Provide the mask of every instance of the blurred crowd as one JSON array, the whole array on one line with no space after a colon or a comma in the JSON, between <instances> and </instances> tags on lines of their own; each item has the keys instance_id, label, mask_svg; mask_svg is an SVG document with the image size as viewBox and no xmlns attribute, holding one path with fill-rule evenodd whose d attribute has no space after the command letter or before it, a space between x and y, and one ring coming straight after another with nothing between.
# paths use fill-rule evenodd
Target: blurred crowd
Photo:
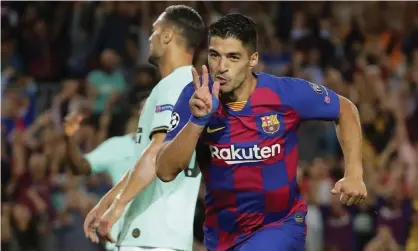
<instances>
[{"instance_id":1,"label":"blurred crowd","mask_svg":"<svg viewBox=\"0 0 418 251\"><path fill-rule=\"evenodd\" d=\"M91 151L107 138L135 131L141 108L147 96L160 78L155 68L147 65L148 51L148 38L152 23L165 7L179 2L3 2L1 6L1 206L1 250L31 251L102 250L103 246L91 244L83 235L82 226L84 217L111 185L111 180L105 173L88 177L78 177L73 175L66 163L62 127L63 118L72 111L81 111L85 119L76 137L84 153ZM349 251L354 250L377 251L418 251L418 4L414 2L184 2L198 10L208 24L226 13L240 12L253 18L259 26L259 41L260 61L257 71L264 71L280 76L298 77L327 86L352 100L359 108L363 132L363 164L365 181L370 196L360 207L344 207L330 192L335 181L344 175L344 164L333 122L308 122L300 127L300 162L298 175L301 191L309 205L307 251ZM195 239L202 240L201 226L204 218L202 197L200 192L195 218ZM206 63L207 52L204 45L195 58L196 67Z\"/></svg>"}]
</instances>

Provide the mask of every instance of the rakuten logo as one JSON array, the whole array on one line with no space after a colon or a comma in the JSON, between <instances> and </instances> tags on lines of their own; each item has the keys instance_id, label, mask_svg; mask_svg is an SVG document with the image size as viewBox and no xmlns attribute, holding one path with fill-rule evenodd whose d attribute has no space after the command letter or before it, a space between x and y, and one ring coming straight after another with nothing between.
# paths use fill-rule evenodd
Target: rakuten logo
<instances>
[{"instance_id":1,"label":"rakuten logo","mask_svg":"<svg viewBox=\"0 0 418 251\"><path fill-rule=\"evenodd\" d=\"M275 144L271 146L266 146L261 148L255 144L253 147L243 148L236 148L233 144L228 148L219 148L215 146L210 146L211 154L212 158L220 159L225 161L225 163L230 164L249 163L260 162L268 158L273 157L280 154L281 148L280 144Z\"/></svg>"}]
</instances>

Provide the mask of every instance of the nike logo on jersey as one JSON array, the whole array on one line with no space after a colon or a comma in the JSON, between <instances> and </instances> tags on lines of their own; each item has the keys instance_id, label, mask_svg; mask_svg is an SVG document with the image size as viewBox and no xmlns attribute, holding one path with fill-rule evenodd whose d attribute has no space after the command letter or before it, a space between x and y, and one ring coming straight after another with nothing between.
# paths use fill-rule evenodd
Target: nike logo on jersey
<instances>
[{"instance_id":1,"label":"nike logo on jersey","mask_svg":"<svg viewBox=\"0 0 418 251\"><path fill-rule=\"evenodd\" d=\"M211 130L208 126L207 129L207 133L211 134L212 133L219 131L225 128L225 127L226 126L212 129Z\"/></svg>"}]
</instances>

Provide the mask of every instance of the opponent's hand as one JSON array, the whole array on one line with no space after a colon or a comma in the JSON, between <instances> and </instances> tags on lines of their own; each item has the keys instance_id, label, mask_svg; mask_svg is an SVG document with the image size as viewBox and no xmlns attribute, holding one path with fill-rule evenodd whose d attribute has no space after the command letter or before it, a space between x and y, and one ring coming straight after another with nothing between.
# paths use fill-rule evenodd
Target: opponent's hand
<instances>
[{"instance_id":1,"label":"opponent's hand","mask_svg":"<svg viewBox=\"0 0 418 251\"><path fill-rule=\"evenodd\" d=\"M115 241L111 235L111 229L113 225L117 222L122 215L125 209L125 205L115 200L109 208L104 214L99 223L98 228L99 235L104 238L107 242L115 243Z\"/></svg>"},{"instance_id":2,"label":"opponent's hand","mask_svg":"<svg viewBox=\"0 0 418 251\"><path fill-rule=\"evenodd\" d=\"M331 191L333 195L340 193L341 193L340 200L342 203L348 206L360 204L361 203L366 199L367 195L367 190L362 178L346 177L345 177L336 182L336 183L334 187Z\"/></svg>"},{"instance_id":3,"label":"opponent's hand","mask_svg":"<svg viewBox=\"0 0 418 251\"><path fill-rule=\"evenodd\" d=\"M192 121L204 125L207 119L216 111L219 105L219 93L220 83L217 81L213 83L212 93L210 92L209 87L209 75L207 67L204 64L202 67L202 81L200 81L199 76L195 68L192 69L193 79L193 83L195 91L190 100L189 104L192 114L197 121Z\"/></svg>"},{"instance_id":4,"label":"opponent's hand","mask_svg":"<svg viewBox=\"0 0 418 251\"><path fill-rule=\"evenodd\" d=\"M93 243L99 243L99 238L96 232L97 226L98 228L99 220L101 219L105 212L107 208L102 202L99 202L88 214L85 219L83 226L84 231L86 238L90 239Z\"/></svg>"},{"instance_id":5,"label":"opponent's hand","mask_svg":"<svg viewBox=\"0 0 418 251\"><path fill-rule=\"evenodd\" d=\"M47 111L45 112L39 116L35 122L36 123L39 125L44 126L51 122L51 112L49 111Z\"/></svg>"},{"instance_id":6,"label":"opponent's hand","mask_svg":"<svg viewBox=\"0 0 418 251\"><path fill-rule=\"evenodd\" d=\"M72 113L68 115L67 115L64 120L64 131L66 135L70 137L72 136L79 130L81 121L83 120L83 116L76 113Z\"/></svg>"}]
</instances>

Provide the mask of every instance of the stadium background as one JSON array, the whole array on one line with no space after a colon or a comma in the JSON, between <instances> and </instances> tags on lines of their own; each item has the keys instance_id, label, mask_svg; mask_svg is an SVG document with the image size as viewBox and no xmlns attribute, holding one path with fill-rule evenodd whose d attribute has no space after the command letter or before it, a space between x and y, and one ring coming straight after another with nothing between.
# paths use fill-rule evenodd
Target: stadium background
<instances>
[{"instance_id":1,"label":"stadium background","mask_svg":"<svg viewBox=\"0 0 418 251\"><path fill-rule=\"evenodd\" d=\"M97 201L110 187L110 180L105 173L87 178L73 176L64 160L65 146L62 136L62 119L70 110L81 109L89 115L77 135L82 151L89 152L108 137L125 134L125 126L135 129L139 114L138 108L158 79L155 69L147 65L148 47L148 36L152 22L165 7L175 2L1 2L1 175L2 185L1 236L2 250L37 251L101 250L100 246L92 245L82 234L83 218ZM259 25L261 61L257 70L284 76L300 77L329 87L352 100L359 107L364 135L364 159L365 181L368 186L369 198L360 208L343 208L330 193L333 183L343 175L343 164L333 124L321 122L308 122L300 128L300 152L299 179L302 191L309 205L307 251L392 250L418 251L418 3L412 2L186 2L199 11L208 23L227 13L238 12L251 16ZM202 239L201 226L203 219L201 192L195 217L195 238ZM195 61L198 67L206 61L206 52L203 46ZM91 86L95 87L96 93L91 92Z\"/></svg>"}]
</instances>

